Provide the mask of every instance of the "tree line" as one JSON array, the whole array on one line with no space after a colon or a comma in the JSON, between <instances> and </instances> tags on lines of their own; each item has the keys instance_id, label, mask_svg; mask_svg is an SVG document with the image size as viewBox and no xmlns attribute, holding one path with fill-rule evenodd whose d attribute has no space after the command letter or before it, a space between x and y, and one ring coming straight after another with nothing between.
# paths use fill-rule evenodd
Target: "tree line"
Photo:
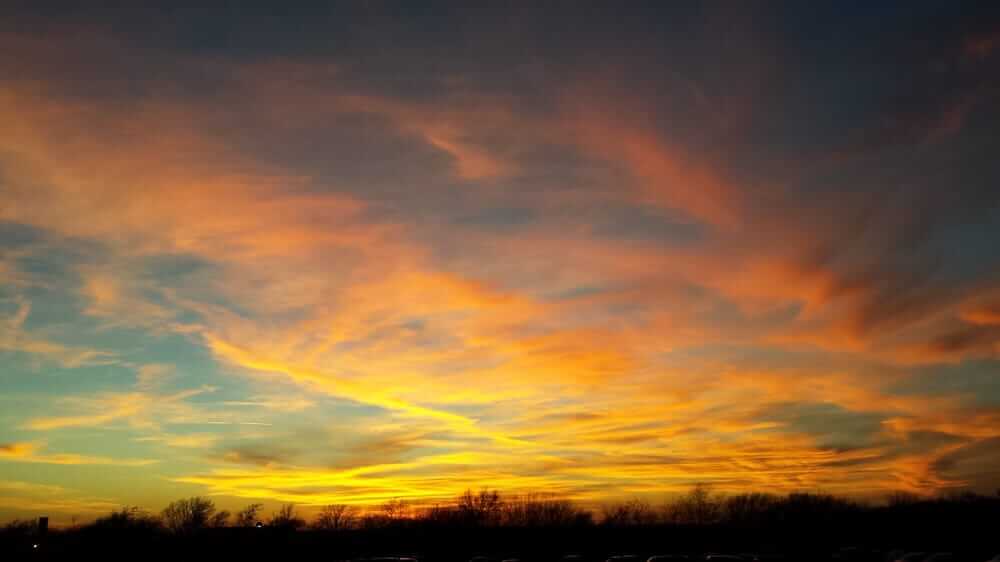
<instances>
[{"instance_id":1,"label":"tree line","mask_svg":"<svg viewBox=\"0 0 1000 562\"><path fill-rule=\"evenodd\" d=\"M724 525L733 526L757 526L811 522L830 524L840 521L861 521L879 517L910 518L951 516L1000 518L1000 490L994 497L964 492L936 497L925 497L902 493L891 494L883 504L877 505L821 493L795 493L784 495L754 492L730 495L715 493L706 485L698 484L684 494L658 505L640 498L606 505L595 511L585 509L570 500L542 494L508 495L486 488L479 491L467 490L452 502L430 506L418 506L403 500L391 500L374 509L363 510L353 505L337 504L323 506L310 522L305 519L295 504L286 504L265 518L262 513L263 504L253 503L234 513L218 509L213 499L197 496L171 502L158 515L134 506L125 506L80 528L98 530L135 530L189 534L209 529L259 527L289 530L343 531L423 526L436 527L556 527L571 528L592 526L615 527L690 526ZM10 522L4 529L9 533L27 533L36 525L32 520Z\"/></svg>"}]
</instances>

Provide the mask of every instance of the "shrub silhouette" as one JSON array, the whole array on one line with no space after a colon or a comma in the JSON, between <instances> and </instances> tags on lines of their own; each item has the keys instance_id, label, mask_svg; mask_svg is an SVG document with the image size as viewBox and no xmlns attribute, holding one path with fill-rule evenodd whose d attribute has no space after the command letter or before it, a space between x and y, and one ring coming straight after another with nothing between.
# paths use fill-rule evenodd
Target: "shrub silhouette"
<instances>
[{"instance_id":1,"label":"shrub silhouette","mask_svg":"<svg viewBox=\"0 0 1000 562\"><path fill-rule=\"evenodd\" d=\"M721 496L713 496L708 485L698 482L690 491L665 509L667 519L675 523L697 525L703 525L715 523L721 520L723 513Z\"/></svg>"},{"instance_id":2,"label":"shrub silhouette","mask_svg":"<svg viewBox=\"0 0 1000 562\"><path fill-rule=\"evenodd\" d=\"M25 537L35 534L37 530L37 524L35 521L22 519L15 519L5 524L3 530L4 534L8 536Z\"/></svg>"},{"instance_id":3,"label":"shrub silhouette","mask_svg":"<svg viewBox=\"0 0 1000 562\"><path fill-rule=\"evenodd\" d=\"M781 500L778 496L772 494L758 493L744 493L725 498L722 505L723 517L728 523L740 525L761 524L769 518L772 512Z\"/></svg>"},{"instance_id":4,"label":"shrub silhouette","mask_svg":"<svg viewBox=\"0 0 1000 562\"><path fill-rule=\"evenodd\" d=\"M950 550L960 562L982 562L995 554L995 522L1000 520L1000 497L961 493L930 497L896 495L879 504L864 504L827 494L799 493L782 496L754 492L725 496L700 485L657 510L641 499L605 507L600 525L595 525L592 513L566 499L548 495L503 495L494 490L468 491L450 501L422 510L397 499L363 518L359 509L335 504L322 508L309 529L338 531L337 535L310 531L294 533L306 526L293 504L285 505L268 520L279 532L217 528L229 518L210 501L197 497L174 501L159 518L136 507L123 507L80 529L52 529L46 536L43 554L51 559L69 559L80 554L128 558L140 553L150 558L175 560L192 552L206 558L265 559L323 553L330 560L411 552L442 561L466 559L476 554L525 556L532 561L556 560L568 553L579 553L592 562L613 551L651 554L658 552L734 552L783 553L790 560L845 562L886 562L885 552L894 547L930 552ZM0 557L19 548L31 549L38 535L35 521L19 521L0 529ZM234 526L252 526L257 522L261 504L252 504L235 514Z\"/></svg>"},{"instance_id":5,"label":"shrub silhouette","mask_svg":"<svg viewBox=\"0 0 1000 562\"><path fill-rule=\"evenodd\" d=\"M501 525L513 527L566 527L592 524L592 514L575 506L572 501L539 495L514 496L503 503Z\"/></svg>"},{"instance_id":6,"label":"shrub silhouette","mask_svg":"<svg viewBox=\"0 0 1000 562\"><path fill-rule=\"evenodd\" d=\"M136 506L124 506L117 511L113 511L107 516L98 518L87 528L100 531L138 531L153 532L162 529L162 522L155 516Z\"/></svg>"},{"instance_id":7,"label":"shrub silhouette","mask_svg":"<svg viewBox=\"0 0 1000 562\"><path fill-rule=\"evenodd\" d=\"M602 524L609 526L646 526L656 524L659 520L657 513L647 501L639 499L634 499L627 502L609 505L604 507L602 511Z\"/></svg>"}]
</instances>

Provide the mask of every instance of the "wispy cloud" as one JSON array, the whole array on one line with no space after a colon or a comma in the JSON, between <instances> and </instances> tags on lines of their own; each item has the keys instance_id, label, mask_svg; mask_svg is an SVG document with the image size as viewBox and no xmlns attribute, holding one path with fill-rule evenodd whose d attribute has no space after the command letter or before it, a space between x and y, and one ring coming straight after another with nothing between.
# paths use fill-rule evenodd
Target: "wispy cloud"
<instances>
[{"instance_id":1,"label":"wispy cloud","mask_svg":"<svg viewBox=\"0 0 1000 562\"><path fill-rule=\"evenodd\" d=\"M67 368L74 368L87 365L107 364L115 361L114 354L105 350L66 345L37 334L24 326L31 312L31 302L23 298L15 299L16 308L12 315L0 324L0 351L27 354L57 363Z\"/></svg>"},{"instance_id":2,"label":"wispy cloud","mask_svg":"<svg viewBox=\"0 0 1000 562\"><path fill-rule=\"evenodd\" d=\"M877 92L846 80L835 90L815 83L747 28L736 60L690 78L682 59L690 46L649 57L616 55L584 42L601 60L510 68L524 88L446 57L427 68L405 57L392 67L421 69L405 89L349 59L212 57L134 46L142 65L157 62L156 77L95 61L123 61L121 43L82 29L74 46L0 32L0 120L5 126L0 142L0 221L50 236L51 246L0 259L0 277L12 290L0 322L0 352L33 354L53 367L43 382L13 373L14 398L31 393L42 408L10 415L18 430L44 432L45 439L114 429L128 442L163 454L164 475L214 494L307 503L370 503L398 497L429 501L484 484L516 490L547 489L592 502L613 494L665 494L702 479L722 489L823 490L870 494L898 488L925 490L992 481L981 469L993 457L997 415L992 401L971 408L967 389L912 389L915 372L1000 360L995 256L989 250L998 199L984 108L997 92L986 72L996 52L991 34L947 38L933 65L902 60L913 82L886 79ZM112 457L46 452L41 441L17 440L1 449L6 461L112 465ZM298 426L342 428L343 440L291 431ZM25 267L61 280L50 287L25 284ZM91 367L85 378L63 379L59 368ZM939 74L941 88L918 87Z\"/></svg>"},{"instance_id":3,"label":"wispy cloud","mask_svg":"<svg viewBox=\"0 0 1000 562\"><path fill-rule=\"evenodd\" d=\"M45 444L41 442L13 442L0 444L0 460L11 462L38 463L62 465L109 465L131 467L145 466L157 463L157 459L136 459L83 455L72 453L44 453Z\"/></svg>"},{"instance_id":4,"label":"wispy cloud","mask_svg":"<svg viewBox=\"0 0 1000 562\"><path fill-rule=\"evenodd\" d=\"M147 394L139 392L109 393L93 396L69 398L63 400L66 407L82 411L79 415L45 416L32 418L23 424L24 429L39 431L49 431L69 428L100 427L117 422L121 422L140 427L155 427L159 423L161 415L166 421L180 422L179 421L196 419L200 416L183 402L190 397L215 391L213 387L205 387L181 391L171 394Z\"/></svg>"},{"instance_id":5,"label":"wispy cloud","mask_svg":"<svg viewBox=\"0 0 1000 562\"><path fill-rule=\"evenodd\" d=\"M116 509L121 505L117 502L74 489L61 486L14 480L0 481L0 510L15 514L44 512L54 515L53 522L68 523L73 521L76 516L84 515L89 517Z\"/></svg>"},{"instance_id":6,"label":"wispy cloud","mask_svg":"<svg viewBox=\"0 0 1000 562\"><path fill-rule=\"evenodd\" d=\"M162 443L169 447L181 448L202 449L210 448L220 440L220 436L215 434L203 433L196 433L192 434L184 434L178 435L172 434L154 435L134 438L138 442L147 442Z\"/></svg>"}]
</instances>

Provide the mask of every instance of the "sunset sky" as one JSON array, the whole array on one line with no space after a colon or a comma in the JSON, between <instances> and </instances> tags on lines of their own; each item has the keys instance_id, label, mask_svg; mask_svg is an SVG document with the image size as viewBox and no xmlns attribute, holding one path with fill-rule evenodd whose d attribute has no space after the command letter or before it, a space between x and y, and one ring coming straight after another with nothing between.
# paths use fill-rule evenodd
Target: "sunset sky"
<instances>
[{"instance_id":1,"label":"sunset sky","mask_svg":"<svg viewBox=\"0 0 1000 562\"><path fill-rule=\"evenodd\" d=\"M700 481L722 493L816 491L874 499L896 489L928 494L959 488L993 493L1000 479L1000 4L967 2L323 2L13 2L0 11L0 520L49 514L55 521L86 520L126 503L158 510L174 498L204 494L230 510L251 502L374 505L396 498L430 504L485 485L508 492L551 492L590 505L638 497L657 502Z\"/></svg>"}]
</instances>

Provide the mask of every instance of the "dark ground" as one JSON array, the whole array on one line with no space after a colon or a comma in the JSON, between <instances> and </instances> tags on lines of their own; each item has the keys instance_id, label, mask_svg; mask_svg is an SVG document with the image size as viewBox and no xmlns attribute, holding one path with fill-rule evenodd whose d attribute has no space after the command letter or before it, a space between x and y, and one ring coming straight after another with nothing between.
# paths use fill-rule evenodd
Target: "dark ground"
<instances>
[{"instance_id":1,"label":"dark ground","mask_svg":"<svg viewBox=\"0 0 1000 562\"><path fill-rule=\"evenodd\" d=\"M1000 520L975 522L963 521L961 527L942 520L939 525L866 526L860 521L854 529L790 524L784 528L757 529L716 526L669 526L614 528L602 527L539 529L490 528L482 529L449 529L405 528L330 532L324 531L241 528L211 529L189 536L149 533L66 531L51 532L45 537L7 537L2 544L1 559L84 560L180 560L192 558L199 560L343 560L374 556L417 556L421 562L464 562L480 554L496 559L517 558L525 562L559 562L564 555L580 554L586 562L603 562L609 555L636 554L643 560L654 554L685 553L696 559L710 553L757 554L760 560L855 562L888 562L891 549L933 552L943 551L955 553L955 562L983 562L1000 552Z\"/></svg>"},{"instance_id":2,"label":"dark ground","mask_svg":"<svg viewBox=\"0 0 1000 562\"><path fill-rule=\"evenodd\" d=\"M431 518L384 520L379 526L337 531L275 527L241 527L202 528L170 532L156 516L133 516L127 509L84 527L41 533L31 525L12 526L0 530L0 561L27 559L52 560L311 560L337 561L379 556L415 556L422 562L467 562L474 556L489 556L493 562L515 557L523 562L559 562L568 554L582 555L576 562L604 562L610 555L635 554L644 562L650 555L684 553L693 562L704 561L707 553L742 554L747 562L893 562L904 552L953 552L952 562L985 562L1000 553L1000 496L958 496L950 499L908 502L881 507L865 506L822 496L793 495L752 512L731 509L709 524L650 523L596 523L574 511L562 522L530 526L483 523L474 512L451 508ZM920 558L908 562L925 562Z\"/></svg>"}]
</instances>

